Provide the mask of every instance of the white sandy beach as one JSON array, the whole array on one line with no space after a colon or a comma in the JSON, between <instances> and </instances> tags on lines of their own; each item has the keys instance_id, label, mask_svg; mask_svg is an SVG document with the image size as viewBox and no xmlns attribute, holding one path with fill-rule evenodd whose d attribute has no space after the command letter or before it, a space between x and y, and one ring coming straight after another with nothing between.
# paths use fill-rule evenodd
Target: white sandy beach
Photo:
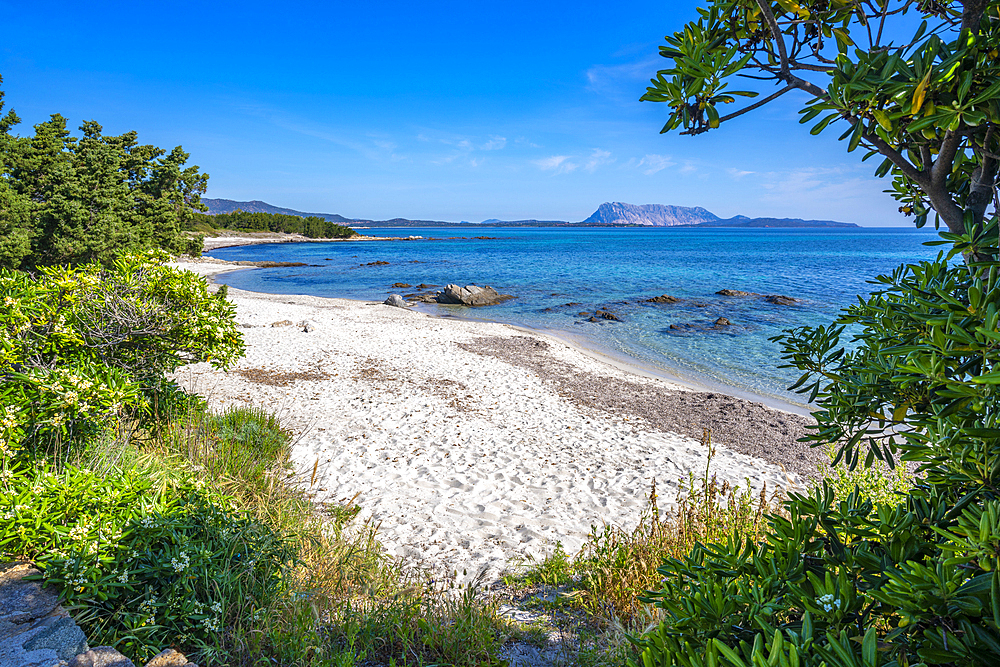
<instances>
[{"instance_id":1,"label":"white sandy beach","mask_svg":"<svg viewBox=\"0 0 1000 667\"><path fill-rule=\"evenodd\" d=\"M599 385L625 382L657 391L684 392L688 389L659 379L637 376L593 358L562 342L505 325L435 317L382 304L302 296L268 295L229 289L248 348L246 355L231 372L218 372L205 363L186 367L176 374L181 384L207 397L215 410L228 405L260 405L278 414L283 424L297 435L292 458L307 482L316 464L316 501L342 502L355 498L362 509L358 519L378 522L380 539L391 553L442 573L466 570L470 578L482 570L494 578L516 557L545 554L560 540L570 554L579 549L593 526L608 523L630 528L637 522L655 477L662 500L673 499L679 481L704 473L708 454L696 438L652 427L647 421L591 406L546 381L544 368L521 365L475 351L485 340L535 344L551 363ZM802 481L776 464L729 448L719 443L711 468L721 479L773 489ZM208 275L228 268L223 265L194 263L180 265ZM315 322L315 330L306 333L299 322Z\"/></svg>"}]
</instances>

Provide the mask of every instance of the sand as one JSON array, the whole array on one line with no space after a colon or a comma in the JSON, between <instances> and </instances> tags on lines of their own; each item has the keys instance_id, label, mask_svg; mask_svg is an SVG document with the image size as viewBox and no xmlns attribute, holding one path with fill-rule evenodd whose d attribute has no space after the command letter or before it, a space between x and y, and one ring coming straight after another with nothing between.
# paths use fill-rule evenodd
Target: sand
<instances>
[{"instance_id":1,"label":"sand","mask_svg":"<svg viewBox=\"0 0 1000 667\"><path fill-rule=\"evenodd\" d=\"M183 385L207 397L213 410L232 405L262 406L276 413L296 437L291 456L307 487L316 469L312 490L318 502L357 502L362 510L357 520L378 523L380 540L391 554L441 574L456 572L495 578L519 558L544 556L560 541L569 554L579 550L593 527L611 523L629 529L639 520L654 478L662 501L673 498L680 484L705 472L709 453L700 441L704 428L711 428L716 449L710 470L722 480L772 489L802 486L818 465L816 454L797 442L808 419L715 392L701 392L661 379L633 374L588 355L560 340L500 324L436 317L379 303L300 296L269 295L230 289L248 354L227 373L203 363L184 367L175 376ZM228 268L216 263L183 264L207 275ZM299 323L312 322L311 332Z\"/></svg>"}]
</instances>

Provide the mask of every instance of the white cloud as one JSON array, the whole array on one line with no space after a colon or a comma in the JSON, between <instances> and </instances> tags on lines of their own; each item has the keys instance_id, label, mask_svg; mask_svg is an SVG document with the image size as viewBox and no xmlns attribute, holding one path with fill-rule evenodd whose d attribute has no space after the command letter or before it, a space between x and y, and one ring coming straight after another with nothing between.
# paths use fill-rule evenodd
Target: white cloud
<instances>
[{"instance_id":1,"label":"white cloud","mask_svg":"<svg viewBox=\"0 0 1000 667\"><path fill-rule=\"evenodd\" d=\"M485 158L474 158L469 160L469 164L474 168L477 167L485 162Z\"/></svg>"},{"instance_id":2,"label":"white cloud","mask_svg":"<svg viewBox=\"0 0 1000 667\"><path fill-rule=\"evenodd\" d=\"M659 56L654 54L632 62L615 65L595 65L589 68L585 73L588 83L587 87L590 91L603 96L634 102L638 95L635 90L642 90L636 87L642 82L647 81L655 76L657 70L662 68L665 64Z\"/></svg>"},{"instance_id":3,"label":"white cloud","mask_svg":"<svg viewBox=\"0 0 1000 667\"><path fill-rule=\"evenodd\" d=\"M598 149L594 149L584 166L585 171L592 173L596 170L598 166L615 161L611 158L610 160L611 152Z\"/></svg>"},{"instance_id":4,"label":"white cloud","mask_svg":"<svg viewBox=\"0 0 1000 667\"><path fill-rule=\"evenodd\" d=\"M654 154L646 154L638 163L638 167L643 169L644 175L651 175L675 164L670 156Z\"/></svg>"},{"instance_id":5,"label":"white cloud","mask_svg":"<svg viewBox=\"0 0 1000 667\"><path fill-rule=\"evenodd\" d=\"M748 175L756 173L752 171L740 170L733 168L727 168L726 171L734 180L739 180Z\"/></svg>"},{"instance_id":6,"label":"white cloud","mask_svg":"<svg viewBox=\"0 0 1000 667\"><path fill-rule=\"evenodd\" d=\"M571 156L557 155L532 161L533 164L546 171L552 171L555 173L567 173L575 170L579 165L570 161Z\"/></svg>"},{"instance_id":7,"label":"white cloud","mask_svg":"<svg viewBox=\"0 0 1000 667\"><path fill-rule=\"evenodd\" d=\"M479 146L480 150L499 150L505 147L507 140L505 137L491 135L489 141Z\"/></svg>"},{"instance_id":8,"label":"white cloud","mask_svg":"<svg viewBox=\"0 0 1000 667\"><path fill-rule=\"evenodd\" d=\"M678 171L682 174L686 174L691 173L697 171L697 167L691 162L685 162L683 167Z\"/></svg>"}]
</instances>

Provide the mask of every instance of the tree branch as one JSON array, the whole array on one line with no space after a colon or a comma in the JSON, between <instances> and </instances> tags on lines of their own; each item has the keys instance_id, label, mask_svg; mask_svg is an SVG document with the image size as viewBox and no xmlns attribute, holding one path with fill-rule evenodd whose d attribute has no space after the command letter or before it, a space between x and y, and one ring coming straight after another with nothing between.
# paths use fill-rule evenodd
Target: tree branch
<instances>
[{"instance_id":1,"label":"tree branch","mask_svg":"<svg viewBox=\"0 0 1000 667\"><path fill-rule=\"evenodd\" d=\"M943 186L949 173L951 172L953 163L964 135L949 129L946 132L940 148L938 156L932 165L926 165L925 168L930 171L932 184L937 187Z\"/></svg>"},{"instance_id":2,"label":"tree branch","mask_svg":"<svg viewBox=\"0 0 1000 667\"><path fill-rule=\"evenodd\" d=\"M765 18L777 47L779 51L779 57L782 74L786 76L790 76L789 63L784 41L784 37L771 9L769 3L764 0L755 0Z\"/></svg>"},{"instance_id":3,"label":"tree branch","mask_svg":"<svg viewBox=\"0 0 1000 667\"><path fill-rule=\"evenodd\" d=\"M762 106L776 99L787 92L796 89L796 86L788 85L787 86L767 97L753 104L743 108L735 112L719 118L720 123L733 119ZM704 126L705 127L693 128L679 134L696 135L708 131L710 127Z\"/></svg>"}]
</instances>

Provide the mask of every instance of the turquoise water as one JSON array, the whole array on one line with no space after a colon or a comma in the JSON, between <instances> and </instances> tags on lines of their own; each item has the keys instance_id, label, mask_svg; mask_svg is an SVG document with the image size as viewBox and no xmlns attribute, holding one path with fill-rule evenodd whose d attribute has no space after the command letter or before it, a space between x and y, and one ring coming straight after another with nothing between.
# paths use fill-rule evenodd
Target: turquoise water
<instances>
[{"instance_id":1,"label":"turquoise water","mask_svg":"<svg viewBox=\"0 0 1000 667\"><path fill-rule=\"evenodd\" d=\"M732 229L538 228L408 229L370 230L378 236L424 236L422 240L278 244L222 248L208 254L226 260L300 261L317 266L243 270L219 276L221 282L243 290L383 301L389 293L411 293L390 286L397 282L413 284L487 284L518 298L496 306L473 309L450 306L426 305L428 312L509 323L561 334L595 350L626 358L646 368L713 386L730 386L753 394L800 402L801 398L784 390L794 378L794 372L779 369L779 348L766 339L790 327L826 323L842 308L873 288L866 281L901 264L934 257L938 250L921 244L934 238L933 232L903 228L869 228L844 230ZM722 297L715 293L724 288L800 298L799 305L775 305L758 298ZM616 313L623 321L589 322L578 314L600 308ZM642 300L665 293L684 300L676 304L649 304ZM710 328L719 316L729 319L731 327ZM461 238L475 235L494 237L487 239ZM363 266L376 260L389 265ZM669 328L691 324L693 329Z\"/></svg>"}]
</instances>

